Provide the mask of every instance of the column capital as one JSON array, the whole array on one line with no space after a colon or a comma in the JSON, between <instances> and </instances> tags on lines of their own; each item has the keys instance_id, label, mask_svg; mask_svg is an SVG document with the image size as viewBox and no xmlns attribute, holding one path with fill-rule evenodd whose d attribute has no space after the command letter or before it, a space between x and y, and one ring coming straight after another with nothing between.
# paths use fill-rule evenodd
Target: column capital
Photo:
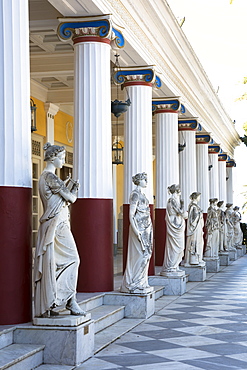
<instances>
[{"instance_id":1,"label":"column capital","mask_svg":"<svg viewBox=\"0 0 247 370\"><path fill-rule=\"evenodd\" d=\"M164 113L185 113L185 108L183 104L181 104L180 97L174 97L168 98L170 97L166 97L164 98L157 98L153 100L152 101L152 112L153 114Z\"/></svg>"},{"instance_id":2,"label":"column capital","mask_svg":"<svg viewBox=\"0 0 247 370\"><path fill-rule=\"evenodd\" d=\"M151 65L146 65L148 66L143 66L127 67L121 68L121 70L114 68L115 72L113 76L113 80L115 84L119 85L124 84L124 86L142 85L147 86L154 86L158 88L162 87L161 86L161 81L159 77L157 75L155 70L155 66Z\"/></svg>"},{"instance_id":3,"label":"column capital","mask_svg":"<svg viewBox=\"0 0 247 370\"><path fill-rule=\"evenodd\" d=\"M178 121L178 131L201 131L202 128L198 120L198 118L190 117L192 118L179 118Z\"/></svg>"},{"instance_id":4,"label":"column capital","mask_svg":"<svg viewBox=\"0 0 247 370\"><path fill-rule=\"evenodd\" d=\"M218 161L225 162L227 161L228 157L229 156L225 153L222 153L218 154Z\"/></svg>"},{"instance_id":5,"label":"column capital","mask_svg":"<svg viewBox=\"0 0 247 370\"><path fill-rule=\"evenodd\" d=\"M217 144L213 144L215 145L209 145L208 149L208 153L211 154L218 154L222 152L222 151L219 145Z\"/></svg>"},{"instance_id":6,"label":"column capital","mask_svg":"<svg viewBox=\"0 0 247 370\"><path fill-rule=\"evenodd\" d=\"M101 42L110 44L113 40L118 48L123 48L125 43L124 38L121 31L115 28L112 20L112 16L108 14L108 15L95 16L83 17L72 17L58 18L60 23L57 30L57 34L62 41L67 41L72 38L74 44L82 42Z\"/></svg>"},{"instance_id":7,"label":"column capital","mask_svg":"<svg viewBox=\"0 0 247 370\"><path fill-rule=\"evenodd\" d=\"M226 167L231 168L236 167L236 163L234 159L228 159L226 163Z\"/></svg>"},{"instance_id":8,"label":"column capital","mask_svg":"<svg viewBox=\"0 0 247 370\"><path fill-rule=\"evenodd\" d=\"M48 113L51 114L53 116L54 116L58 113L59 109L59 106L58 106L54 104L49 102L45 102L44 105L45 110L48 115Z\"/></svg>"},{"instance_id":9,"label":"column capital","mask_svg":"<svg viewBox=\"0 0 247 370\"><path fill-rule=\"evenodd\" d=\"M206 133L200 133L196 134L196 144L211 144L213 143L213 139L211 138L210 134L205 132Z\"/></svg>"}]
</instances>

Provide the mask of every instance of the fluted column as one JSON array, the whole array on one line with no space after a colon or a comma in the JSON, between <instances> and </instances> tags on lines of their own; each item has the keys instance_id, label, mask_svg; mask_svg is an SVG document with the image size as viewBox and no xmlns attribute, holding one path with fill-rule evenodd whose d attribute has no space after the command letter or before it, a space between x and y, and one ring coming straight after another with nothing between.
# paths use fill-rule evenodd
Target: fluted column
<instances>
[{"instance_id":1,"label":"fluted column","mask_svg":"<svg viewBox=\"0 0 247 370\"><path fill-rule=\"evenodd\" d=\"M221 149L220 149L219 145L214 144L216 145L209 145L208 151L209 155L209 198L218 198L219 200L219 179L218 158L218 154L219 154Z\"/></svg>"},{"instance_id":2,"label":"fluted column","mask_svg":"<svg viewBox=\"0 0 247 370\"><path fill-rule=\"evenodd\" d=\"M135 186L132 181L132 176L141 172L147 172L148 185L145 190L145 194L149 201L152 214L153 208L153 169L152 146L152 87L155 86L159 87L161 83L159 78L156 75L153 66L147 66L145 67L135 67L124 68L115 74L114 78L116 83L123 83L128 92L131 103L131 105L125 114L124 129L124 145L125 149L124 156L124 194L123 217L123 268L125 269L127 255L129 220L129 197L131 192ZM150 265L150 273L154 274L154 262L152 258Z\"/></svg>"},{"instance_id":3,"label":"fluted column","mask_svg":"<svg viewBox=\"0 0 247 370\"><path fill-rule=\"evenodd\" d=\"M31 147L30 85L29 50L29 33L28 0L0 0L0 92L0 206L1 212L0 216L1 234L0 261L0 294L1 298L0 311L0 325L15 324L31 321L31 207L32 200Z\"/></svg>"},{"instance_id":4,"label":"fluted column","mask_svg":"<svg viewBox=\"0 0 247 370\"><path fill-rule=\"evenodd\" d=\"M229 203L233 203L233 168L236 167L236 164L234 160L232 159L231 159L226 162L226 186L227 198L226 202Z\"/></svg>"},{"instance_id":5,"label":"fluted column","mask_svg":"<svg viewBox=\"0 0 247 370\"><path fill-rule=\"evenodd\" d=\"M205 214L207 212L209 197L209 175L208 152L208 144L210 143L211 139L210 135L206 134L196 134L196 157L197 179L197 191L201 193L200 206Z\"/></svg>"},{"instance_id":6,"label":"fluted column","mask_svg":"<svg viewBox=\"0 0 247 370\"><path fill-rule=\"evenodd\" d=\"M218 155L218 161L219 179L219 200L223 200L226 203L227 196L226 191L226 162L228 157L227 154L223 153Z\"/></svg>"},{"instance_id":7,"label":"fluted column","mask_svg":"<svg viewBox=\"0 0 247 370\"><path fill-rule=\"evenodd\" d=\"M179 154L179 173L180 185L182 196L181 198L184 200L184 209L187 210L189 202L189 197L191 193L197 191L196 162L196 142L195 135L197 130L201 128L196 118L191 118L191 119L179 119L178 123L179 131L179 143L181 144L185 143L186 145L183 150Z\"/></svg>"},{"instance_id":8,"label":"fluted column","mask_svg":"<svg viewBox=\"0 0 247 370\"><path fill-rule=\"evenodd\" d=\"M164 253L166 236L166 229L165 218L168 195L167 187L171 185L179 183L179 171L178 148L178 112L185 109L177 98L162 98L153 100L153 114L155 114L156 120L156 188L155 229L155 264L158 266L162 266L164 257Z\"/></svg>"},{"instance_id":9,"label":"fluted column","mask_svg":"<svg viewBox=\"0 0 247 370\"><path fill-rule=\"evenodd\" d=\"M111 38L117 36L116 40L119 46L124 41L119 39L119 34L113 27L111 15L80 18L62 18L58 31L60 38L65 40L72 36L74 43L74 117L75 121L74 146L74 179L79 179L80 187L77 200L73 206L71 215L72 229L77 245L81 259L78 283L78 291L82 292L105 291L113 290L113 228L112 224L113 216L112 162L111 151L111 113L110 106L111 102L110 89L110 48Z\"/></svg>"}]
</instances>

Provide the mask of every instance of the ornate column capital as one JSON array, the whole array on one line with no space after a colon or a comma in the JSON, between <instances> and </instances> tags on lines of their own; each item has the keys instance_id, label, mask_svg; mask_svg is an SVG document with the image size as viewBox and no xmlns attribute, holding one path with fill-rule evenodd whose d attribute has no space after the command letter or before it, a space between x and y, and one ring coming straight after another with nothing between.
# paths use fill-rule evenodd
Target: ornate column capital
<instances>
[{"instance_id":1,"label":"ornate column capital","mask_svg":"<svg viewBox=\"0 0 247 370\"><path fill-rule=\"evenodd\" d=\"M220 154L222 151L219 145L217 144L213 144L215 145L209 145L208 149L208 153L211 154Z\"/></svg>"},{"instance_id":2,"label":"ornate column capital","mask_svg":"<svg viewBox=\"0 0 247 370\"><path fill-rule=\"evenodd\" d=\"M211 137L209 133L200 133L196 134L196 144L211 144L213 143L213 139Z\"/></svg>"},{"instance_id":3,"label":"ornate column capital","mask_svg":"<svg viewBox=\"0 0 247 370\"><path fill-rule=\"evenodd\" d=\"M201 131L202 128L198 120L198 118L193 118L193 117L191 118L179 118L178 123L178 131Z\"/></svg>"},{"instance_id":4,"label":"ornate column capital","mask_svg":"<svg viewBox=\"0 0 247 370\"><path fill-rule=\"evenodd\" d=\"M185 113L185 108L183 104L182 105L179 97L174 97L168 98L170 97L166 97L164 98L157 98L152 101L152 112L153 114L164 113Z\"/></svg>"},{"instance_id":5,"label":"ornate column capital","mask_svg":"<svg viewBox=\"0 0 247 370\"><path fill-rule=\"evenodd\" d=\"M218 154L218 161L225 162L227 161L228 157L229 156L225 153L222 153Z\"/></svg>"},{"instance_id":6,"label":"ornate column capital","mask_svg":"<svg viewBox=\"0 0 247 370\"><path fill-rule=\"evenodd\" d=\"M231 168L236 167L236 163L234 159L228 159L226 163L226 167Z\"/></svg>"},{"instance_id":7,"label":"ornate column capital","mask_svg":"<svg viewBox=\"0 0 247 370\"><path fill-rule=\"evenodd\" d=\"M158 88L162 87L161 86L161 81L159 77L158 77L156 73L155 68L152 64L148 66L126 67L120 69L115 68L115 73L113 76L113 80L115 84L120 85L124 84L124 86L142 85L147 86L154 86Z\"/></svg>"},{"instance_id":8,"label":"ornate column capital","mask_svg":"<svg viewBox=\"0 0 247 370\"><path fill-rule=\"evenodd\" d=\"M123 48L125 42L123 37L122 32L114 27L111 15L103 15L101 16L77 17L59 18L60 23L57 30L57 34L62 41L67 41L72 38L74 44L81 42L101 42L110 44L113 40L118 48Z\"/></svg>"}]
</instances>

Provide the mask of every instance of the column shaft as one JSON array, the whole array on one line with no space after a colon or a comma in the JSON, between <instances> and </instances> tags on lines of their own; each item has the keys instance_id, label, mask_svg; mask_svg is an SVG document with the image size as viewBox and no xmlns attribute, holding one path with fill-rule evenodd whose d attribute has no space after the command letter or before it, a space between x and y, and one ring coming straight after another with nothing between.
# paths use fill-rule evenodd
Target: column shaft
<instances>
[{"instance_id":1,"label":"column shaft","mask_svg":"<svg viewBox=\"0 0 247 370\"><path fill-rule=\"evenodd\" d=\"M233 203L233 167L227 167L227 171L226 169L227 174L227 178L228 178L226 182L226 187L227 197L226 202L229 203Z\"/></svg>"},{"instance_id":2,"label":"column shaft","mask_svg":"<svg viewBox=\"0 0 247 370\"><path fill-rule=\"evenodd\" d=\"M217 153L213 153L215 154L209 154L209 166L213 165L212 166L209 172L209 198L219 198L219 182L218 163L218 157Z\"/></svg>"},{"instance_id":3,"label":"column shaft","mask_svg":"<svg viewBox=\"0 0 247 370\"><path fill-rule=\"evenodd\" d=\"M0 270L0 294L1 298L0 313L0 325L23 323L31 320L31 205L32 195L31 188L32 184L31 167L31 142L30 89L29 46L29 34L28 1L8 0L1 0L0 5L0 126L0 206L1 212L0 217L1 235Z\"/></svg>"},{"instance_id":4,"label":"column shaft","mask_svg":"<svg viewBox=\"0 0 247 370\"><path fill-rule=\"evenodd\" d=\"M201 196L200 205L204 213L208 212L207 211L209 198L209 185L208 154L208 145L204 143L205 144L197 144L196 147L196 157L197 179L197 191L201 192Z\"/></svg>"},{"instance_id":5,"label":"column shaft","mask_svg":"<svg viewBox=\"0 0 247 370\"><path fill-rule=\"evenodd\" d=\"M220 161L219 159L218 163L219 179L219 200L224 200L222 201L226 202L226 197L227 199L226 192L226 162L224 161Z\"/></svg>"}]
</instances>

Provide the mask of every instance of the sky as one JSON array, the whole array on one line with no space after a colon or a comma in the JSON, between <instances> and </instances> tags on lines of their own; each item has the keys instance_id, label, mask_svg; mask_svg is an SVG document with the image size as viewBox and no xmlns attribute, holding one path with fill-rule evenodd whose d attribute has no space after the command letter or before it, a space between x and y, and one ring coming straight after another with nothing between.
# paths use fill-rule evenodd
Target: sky
<instances>
[{"instance_id":1,"label":"sky","mask_svg":"<svg viewBox=\"0 0 247 370\"><path fill-rule=\"evenodd\" d=\"M247 0L233 0L231 5L229 0L167 0L167 1L175 16L179 19L185 18L182 29L199 59L222 103L232 120L236 121L236 129L242 137L244 133L242 127L247 120L247 101L236 101L237 98L247 91L247 86L242 83L244 77L247 77ZM238 166L234 169L234 199L235 205L242 206L245 200L242 194L247 188L243 187L247 184L247 170L246 166L247 152L247 148L243 143L235 149L235 158ZM247 222L247 212L244 220Z\"/></svg>"}]
</instances>

